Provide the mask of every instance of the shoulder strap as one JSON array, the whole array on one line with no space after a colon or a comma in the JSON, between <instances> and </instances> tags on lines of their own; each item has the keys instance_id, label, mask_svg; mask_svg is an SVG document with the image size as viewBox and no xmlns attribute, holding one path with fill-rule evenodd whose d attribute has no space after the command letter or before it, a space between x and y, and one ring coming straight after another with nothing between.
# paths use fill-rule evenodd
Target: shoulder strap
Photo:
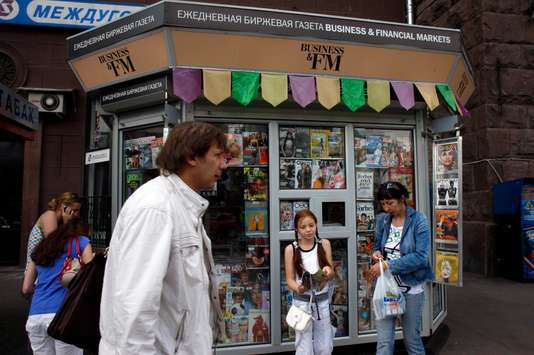
<instances>
[{"instance_id":1,"label":"shoulder strap","mask_svg":"<svg viewBox=\"0 0 534 355\"><path fill-rule=\"evenodd\" d=\"M69 258L71 257L71 252L72 238L69 237L68 240L67 246L67 250L66 257Z\"/></svg>"}]
</instances>

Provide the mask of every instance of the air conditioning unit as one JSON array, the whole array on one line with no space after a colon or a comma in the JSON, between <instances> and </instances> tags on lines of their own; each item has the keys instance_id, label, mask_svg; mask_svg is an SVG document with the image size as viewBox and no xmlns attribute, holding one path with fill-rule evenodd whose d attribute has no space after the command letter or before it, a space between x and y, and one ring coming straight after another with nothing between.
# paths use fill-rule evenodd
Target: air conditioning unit
<instances>
[{"instance_id":1,"label":"air conditioning unit","mask_svg":"<svg viewBox=\"0 0 534 355\"><path fill-rule=\"evenodd\" d=\"M37 106L40 112L47 113L47 112L54 113L65 113L65 99L64 94L59 93L55 92L31 92L28 94L28 98L31 103Z\"/></svg>"}]
</instances>

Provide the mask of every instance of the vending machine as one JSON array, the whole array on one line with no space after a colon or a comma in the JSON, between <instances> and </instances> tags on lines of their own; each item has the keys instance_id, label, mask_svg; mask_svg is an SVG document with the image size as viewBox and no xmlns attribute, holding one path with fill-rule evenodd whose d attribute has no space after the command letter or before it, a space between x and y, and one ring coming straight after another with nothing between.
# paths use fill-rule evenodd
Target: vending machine
<instances>
[{"instance_id":1,"label":"vending machine","mask_svg":"<svg viewBox=\"0 0 534 355\"><path fill-rule=\"evenodd\" d=\"M504 276L521 281L534 281L534 178L524 178L516 180L496 184L493 188L493 206L495 222L498 224L497 247L497 255L498 271Z\"/></svg>"}]
</instances>

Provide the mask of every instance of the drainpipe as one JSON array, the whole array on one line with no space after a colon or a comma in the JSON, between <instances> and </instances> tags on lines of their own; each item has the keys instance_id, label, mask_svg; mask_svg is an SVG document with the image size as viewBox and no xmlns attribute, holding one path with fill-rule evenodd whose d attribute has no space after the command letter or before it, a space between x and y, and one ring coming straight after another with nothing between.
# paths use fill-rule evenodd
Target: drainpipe
<instances>
[{"instance_id":1,"label":"drainpipe","mask_svg":"<svg viewBox=\"0 0 534 355\"><path fill-rule=\"evenodd\" d=\"M412 24L414 23L413 18L413 1L411 0L406 0L406 4L407 22L408 24Z\"/></svg>"}]
</instances>

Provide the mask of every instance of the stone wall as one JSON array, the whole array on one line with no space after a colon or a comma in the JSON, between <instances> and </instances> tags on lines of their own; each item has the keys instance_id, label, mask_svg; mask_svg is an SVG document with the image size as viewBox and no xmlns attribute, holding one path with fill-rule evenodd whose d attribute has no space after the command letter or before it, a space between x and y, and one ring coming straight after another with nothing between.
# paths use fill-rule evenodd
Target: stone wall
<instances>
[{"instance_id":1,"label":"stone wall","mask_svg":"<svg viewBox=\"0 0 534 355\"><path fill-rule=\"evenodd\" d=\"M464 270L489 275L496 275L496 238L506 238L510 236L497 235L492 215L492 198L491 187L501 179L505 181L534 175L534 2L527 0L424 0L415 2L417 24L461 29L467 53L475 72L476 92L467 105L473 116L465 120L465 128L462 133L464 140L464 186L464 214Z\"/></svg>"}]
</instances>

